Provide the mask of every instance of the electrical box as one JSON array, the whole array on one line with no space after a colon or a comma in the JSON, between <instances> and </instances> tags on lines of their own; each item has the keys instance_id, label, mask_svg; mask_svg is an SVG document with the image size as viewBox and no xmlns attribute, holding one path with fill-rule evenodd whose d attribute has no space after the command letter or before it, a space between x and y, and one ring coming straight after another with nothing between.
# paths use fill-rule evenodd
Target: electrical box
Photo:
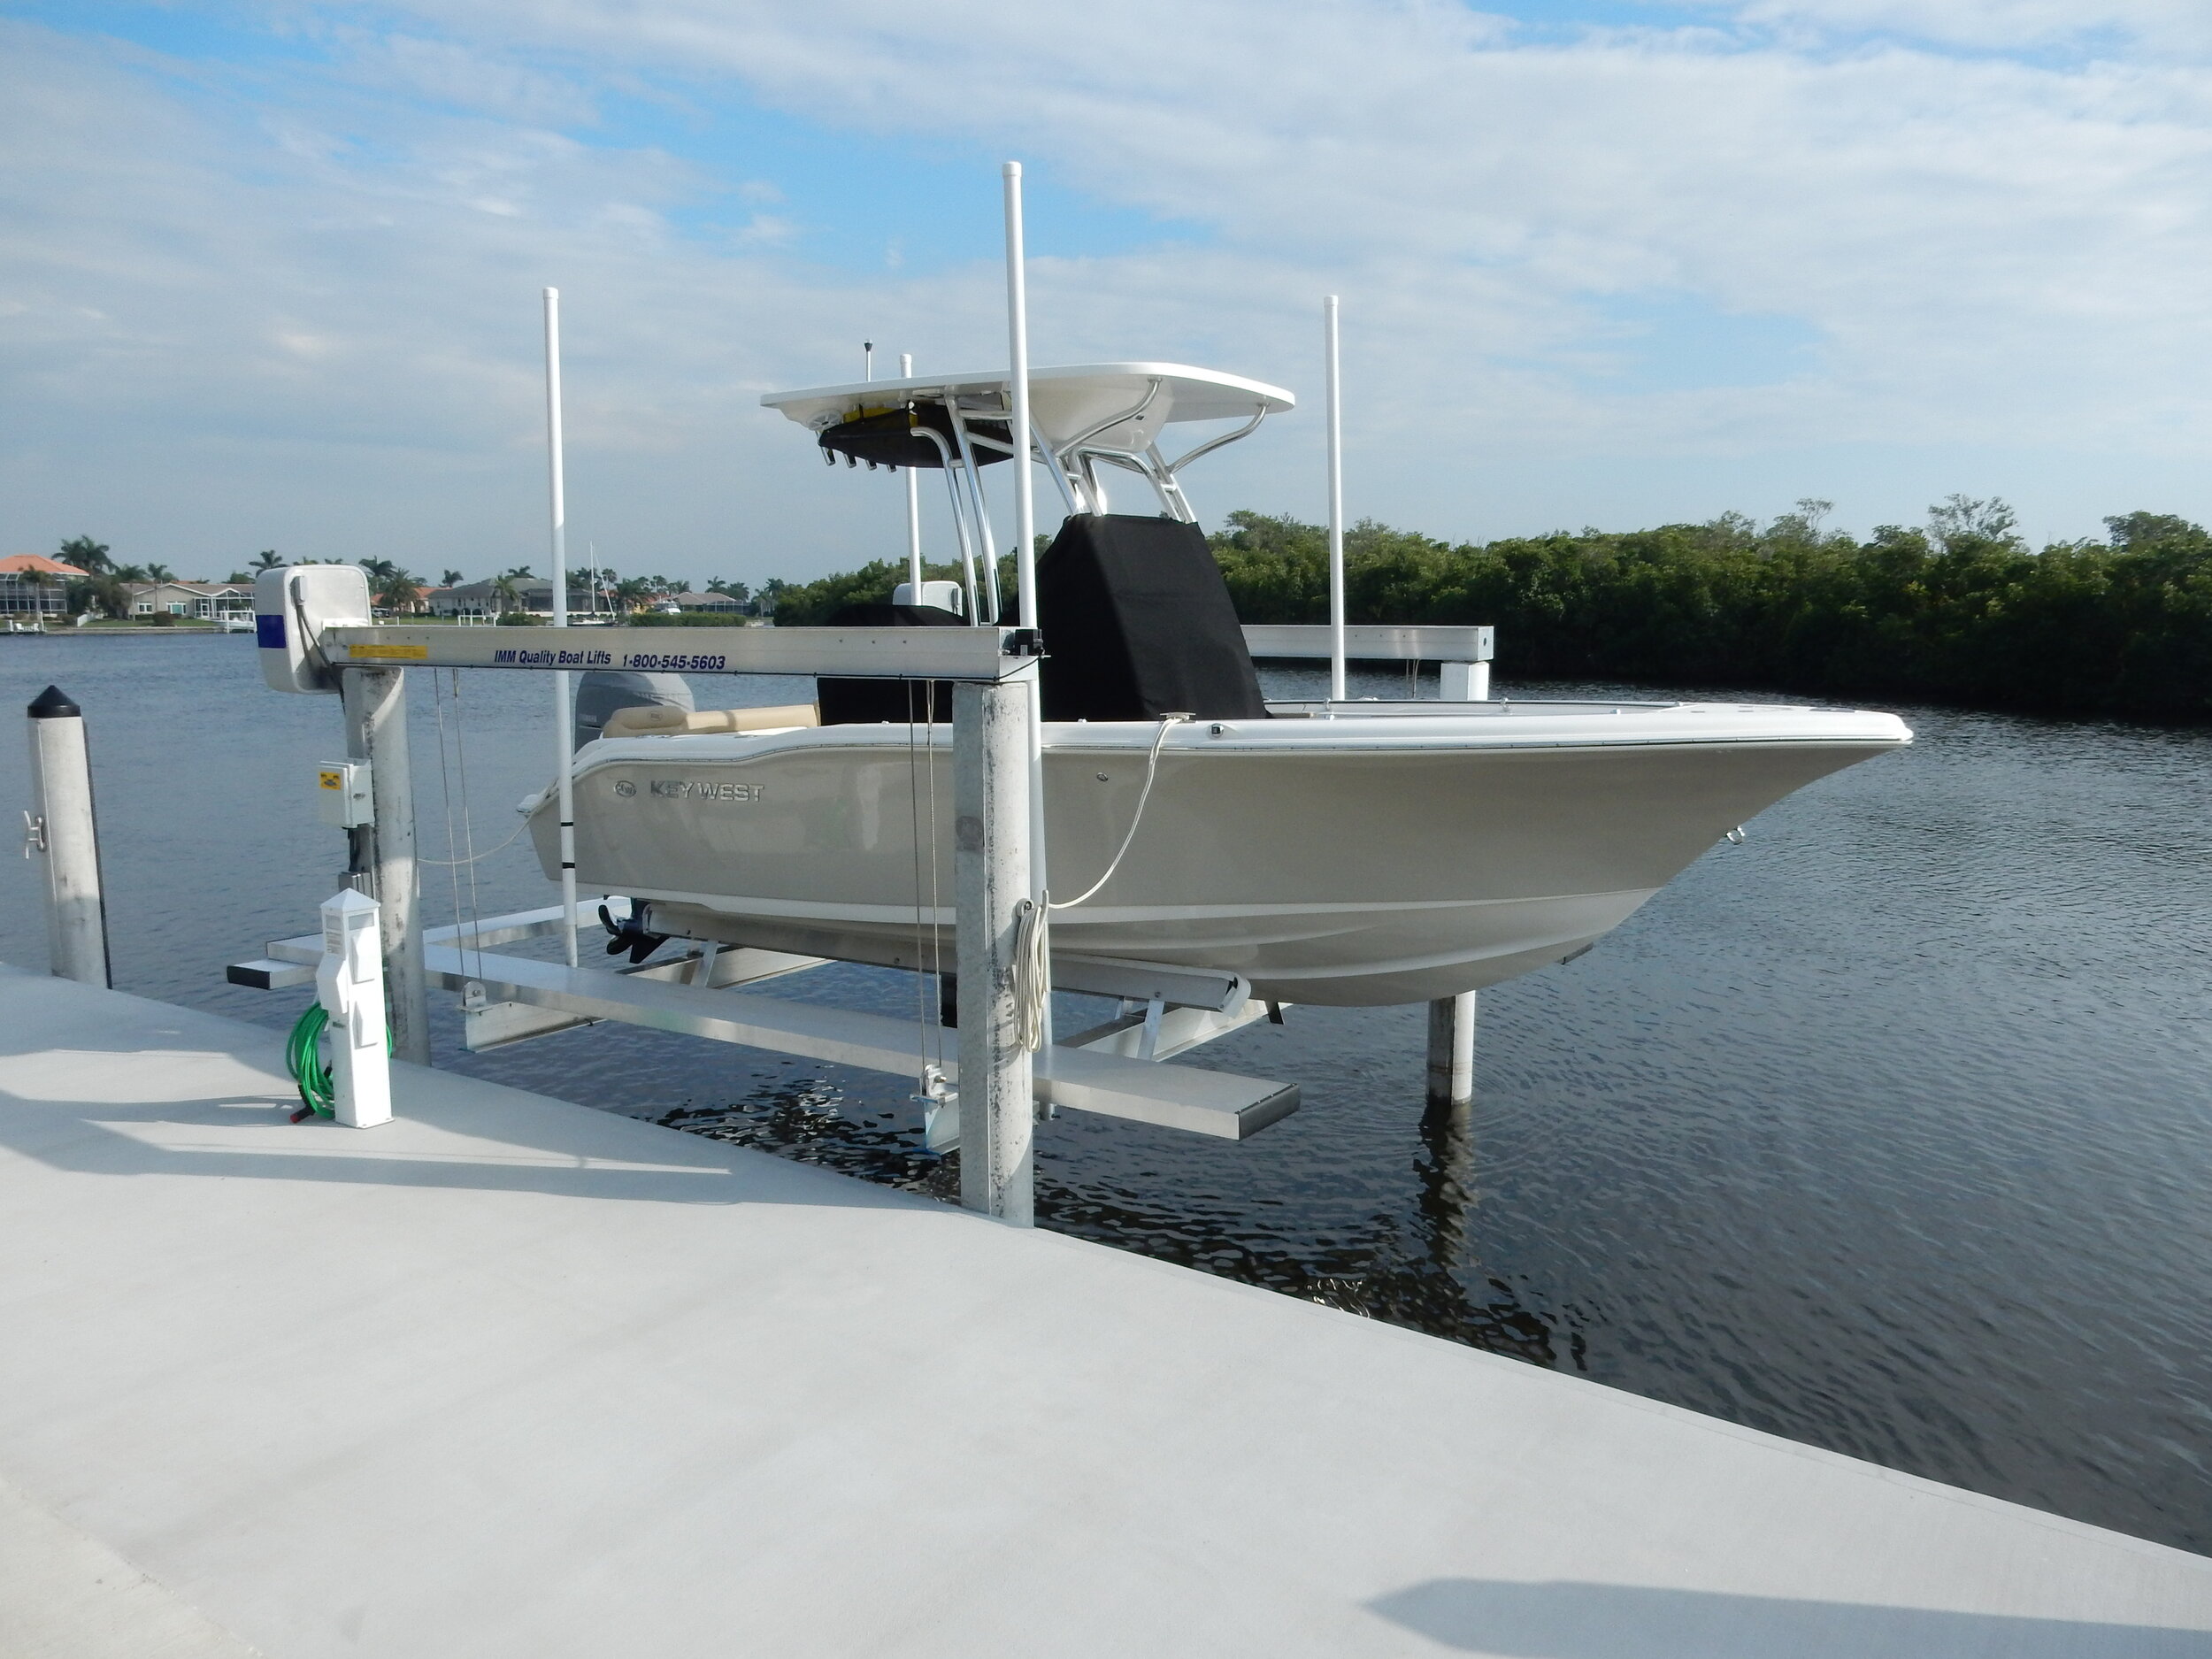
<instances>
[{"instance_id":1,"label":"electrical box","mask_svg":"<svg viewBox=\"0 0 2212 1659\"><path fill-rule=\"evenodd\" d=\"M368 826L373 823L371 764L365 761L348 760L321 764L317 771L317 796L319 818L332 827L349 829Z\"/></svg>"},{"instance_id":2,"label":"electrical box","mask_svg":"<svg viewBox=\"0 0 2212 1659\"><path fill-rule=\"evenodd\" d=\"M288 565L260 572L255 582L256 638L265 680L273 690L303 693L335 693L339 688L336 669L344 664L326 657L320 635L330 626L366 625L373 619L366 572L356 565Z\"/></svg>"},{"instance_id":3,"label":"electrical box","mask_svg":"<svg viewBox=\"0 0 2212 1659\"><path fill-rule=\"evenodd\" d=\"M340 1125L366 1129L392 1120L384 976L378 903L349 887L321 906L325 956L316 971L317 996L329 1018L333 1116Z\"/></svg>"}]
</instances>

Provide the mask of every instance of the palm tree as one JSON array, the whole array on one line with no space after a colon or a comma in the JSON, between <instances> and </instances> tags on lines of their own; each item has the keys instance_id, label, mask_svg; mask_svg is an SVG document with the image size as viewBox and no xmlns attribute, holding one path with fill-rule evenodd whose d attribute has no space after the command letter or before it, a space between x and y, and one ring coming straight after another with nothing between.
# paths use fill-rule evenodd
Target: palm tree
<instances>
[{"instance_id":1,"label":"palm tree","mask_svg":"<svg viewBox=\"0 0 2212 1659\"><path fill-rule=\"evenodd\" d=\"M175 580L173 572L163 563L149 563L144 568L146 579L157 582L167 582Z\"/></svg>"},{"instance_id":2,"label":"palm tree","mask_svg":"<svg viewBox=\"0 0 2212 1659\"><path fill-rule=\"evenodd\" d=\"M282 567L286 562L273 549L264 549L256 556L250 567L254 572Z\"/></svg>"},{"instance_id":3,"label":"palm tree","mask_svg":"<svg viewBox=\"0 0 2212 1659\"><path fill-rule=\"evenodd\" d=\"M387 572L375 577L372 595L389 611L412 611L420 605L420 583L416 577L388 561L378 561L387 565Z\"/></svg>"},{"instance_id":4,"label":"palm tree","mask_svg":"<svg viewBox=\"0 0 2212 1659\"><path fill-rule=\"evenodd\" d=\"M98 576L111 573L114 568L109 546L96 541L88 535L81 535L64 541L59 547L58 556L61 562L72 565L90 575Z\"/></svg>"},{"instance_id":5,"label":"palm tree","mask_svg":"<svg viewBox=\"0 0 2212 1659\"><path fill-rule=\"evenodd\" d=\"M462 584L464 580L462 572L453 569L447 569L442 573L441 585L449 588L457 587Z\"/></svg>"},{"instance_id":6,"label":"palm tree","mask_svg":"<svg viewBox=\"0 0 2212 1659\"><path fill-rule=\"evenodd\" d=\"M511 571L502 572L492 579L490 585L495 602L495 614L503 614L506 610L517 603L518 596L516 573Z\"/></svg>"}]
</instances>

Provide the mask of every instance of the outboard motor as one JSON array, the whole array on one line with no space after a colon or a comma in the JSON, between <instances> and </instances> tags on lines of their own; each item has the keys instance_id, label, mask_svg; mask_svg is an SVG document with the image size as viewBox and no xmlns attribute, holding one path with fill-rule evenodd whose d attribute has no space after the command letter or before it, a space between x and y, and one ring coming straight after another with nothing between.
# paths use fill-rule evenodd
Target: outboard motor
<instances>
[{"instance_id":1,"label":"outboard motor","mask_svg":"<svg viewBox=\"0 0 2212 1659\"><path fill-rule=\"evenodd\" d=\"M572 728L573 746L578 749L601 736L607 720L620 710L641 707L673 707L689 714L696 708L691 689L680 675L672 673L602 670L583 672L575 695Z\"/></svg>"}]
</instances>

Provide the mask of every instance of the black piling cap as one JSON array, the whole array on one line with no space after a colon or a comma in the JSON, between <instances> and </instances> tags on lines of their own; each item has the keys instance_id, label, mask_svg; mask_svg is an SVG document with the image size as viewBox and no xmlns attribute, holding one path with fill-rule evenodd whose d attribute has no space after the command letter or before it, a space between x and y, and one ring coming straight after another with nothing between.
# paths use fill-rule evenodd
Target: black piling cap
<instances>
[{"instance_id":1,"label":"black piling cap","mask_svg":"<svg viewBox=\"0 0 2212 1659\"><path fill-rule=\"evenodd\" d=\"M81 708L57 687L50 685L27 706L28 718L35 719L81 717Z\"/></svg>"}]
</instances>

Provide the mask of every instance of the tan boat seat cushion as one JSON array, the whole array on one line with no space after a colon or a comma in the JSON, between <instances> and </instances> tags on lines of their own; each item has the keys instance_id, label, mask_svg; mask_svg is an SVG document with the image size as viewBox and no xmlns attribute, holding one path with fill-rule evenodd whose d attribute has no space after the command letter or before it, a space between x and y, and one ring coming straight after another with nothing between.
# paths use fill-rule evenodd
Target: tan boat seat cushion
<instances>
[{"instance_id":1,"label":"tan boat seat cushion","mask_svg":"<svg viewBox=\"0 0 2212 1659\"><path fill-rule=\"evenodd\" d=\"M816 705L811 703L720 710L687 710L668 706L632 707L619 710L606 719L603 735L611 738L647 735L739 733L818 726L819 720Z\"/></svg>"}]
</instances>

